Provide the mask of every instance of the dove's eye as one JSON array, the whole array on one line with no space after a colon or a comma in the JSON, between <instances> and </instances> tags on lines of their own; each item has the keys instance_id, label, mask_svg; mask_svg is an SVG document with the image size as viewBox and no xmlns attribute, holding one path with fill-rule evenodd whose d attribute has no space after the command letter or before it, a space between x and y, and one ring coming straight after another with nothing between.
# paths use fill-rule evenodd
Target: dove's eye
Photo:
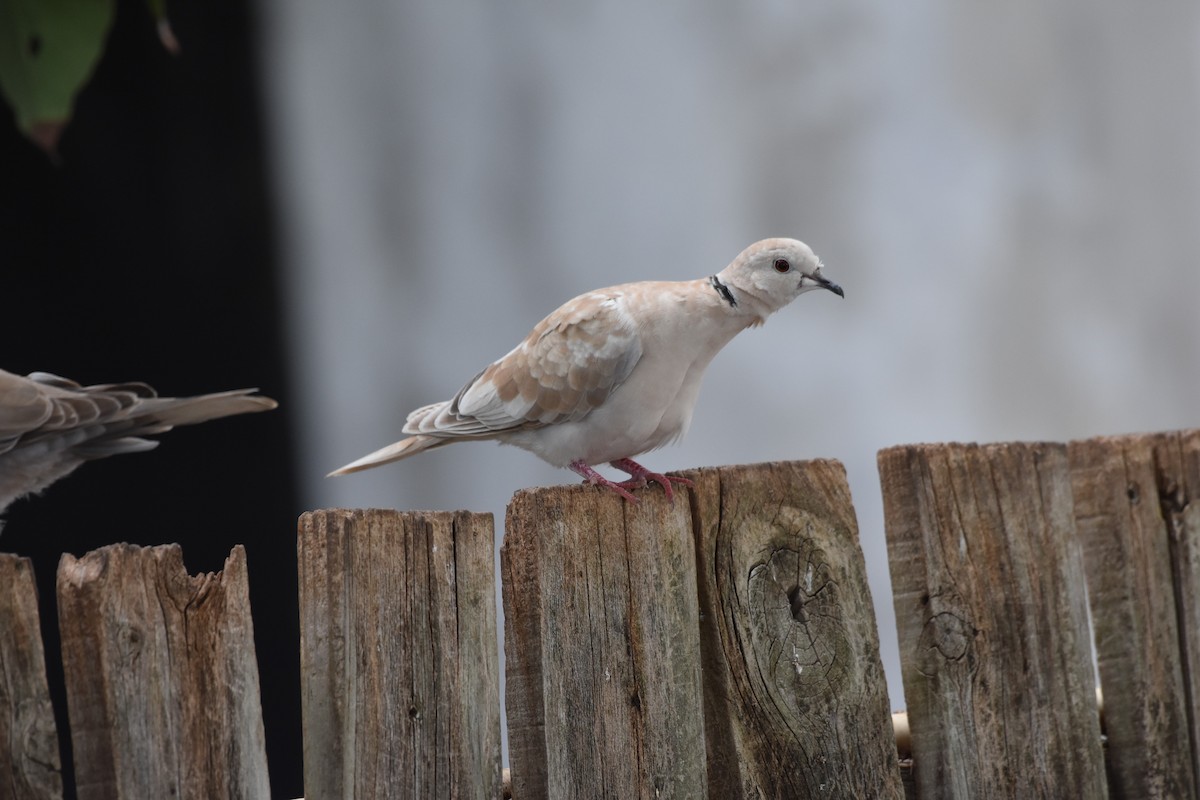
<instances>
[{"instance_id":1,"label":"dove's eye","mask_svg":"<svg viewBox=\"0 0 1200 800\"><path fill-rule=\"evenodd\" d=\"M790 263L785 259L780 259L774 260L774 269L779 273L786 273L790 271L791 267Z\"/></svg>"}]
</instances>

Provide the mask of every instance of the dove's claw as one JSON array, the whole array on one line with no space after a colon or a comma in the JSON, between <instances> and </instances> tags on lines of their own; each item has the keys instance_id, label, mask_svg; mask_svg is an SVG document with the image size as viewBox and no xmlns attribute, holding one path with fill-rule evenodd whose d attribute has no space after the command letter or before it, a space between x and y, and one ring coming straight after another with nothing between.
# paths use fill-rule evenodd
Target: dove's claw
<instances>
[{"instance_id":1,"label":"dove's claw","mask_svg":"<svg viewBox=\"0 0 1200 800\"><path fill-rule=\"evenodd\" d=\"M576 460L569 465L570 469L584 478L584 483L588 485L607 487L631 502L637 503L638 499L626 489L624 484L620 484L609 480L598 473L589 465L582 460ZM644 479L641 485L645 484Z\"/></svg>"},{"instance_id":2,"label":"dove's claw","mask_svg":"<svg viewBox=\"0 0 1200 800\"><path fill-rule=\"evenodd\" d=\"M668 500L673 503L673 493L672 482L691 488L694 484L689 479L652 472L629 458L609 462L611 466L631 475L630 479L619 485L631 488L637 488L647 485L647 481L653 481L663 487Z\"/></svg>"}]
</instances>

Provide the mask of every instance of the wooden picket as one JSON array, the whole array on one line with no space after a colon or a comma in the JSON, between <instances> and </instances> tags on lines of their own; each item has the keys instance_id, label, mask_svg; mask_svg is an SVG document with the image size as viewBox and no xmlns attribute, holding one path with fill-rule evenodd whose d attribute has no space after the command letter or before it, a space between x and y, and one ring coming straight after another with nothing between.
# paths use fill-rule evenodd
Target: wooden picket
<instances>
[{"instance_id":1,"label":"wooden picket","mask_svg":"<svg viewBox=\"0 0 1200 800\"><path fill-rule=\"evenodd\" d=\"M1088 628L1083 558L1075 532L1067 451L1064 445L1013 444L988 446L940 445L890 448L879 455L893 591L897 619L916 788L919 797L1103 798L1107 795Z\"/></svg>"},{"instance_id":2,"label":"wooden picket","mask_svg":"<svg viewBox=\"0 0 1200 800\"><path fill-rule=\"evenodd\" d=\"M188 576L179 546L139 547L123 544L105 546L78 559L64 554L59 566L57 583L60 626L78 798L155 797L206 800L270 797L244 547L235 546L220 573Z\"/></svg>"},{"instance_id":3,"label":"wooden picket","mask_svg":"<svg viewBox=\"0 0 1200 800\"><path fill-rule=\"evenodd\" d=\"M1197 724L1200 676L1200 527L1200 430L1144 436L1107 437L1072 443L1069 448L1076 517L1085 556L1099 672L1105 700L1105 717L1112 796L1124 798L1145 797L1195 800L1200 794Z\"/></svg>"},{"instance_id":4,"label":"wooden picket","mask_svg":"<svg viewBox=\"0 0 1200 800\"><path fill-rule=\"evenodd\" d=\"M493 529L491 515L444 512L349 511L333 510L302 515L298 540L305 784L308 797L499 798L501 783L500 715L494 585Z\"/></svg>"},{"instance_id":5,"label":"wooden picket","mask_svg":"<svg viewBox=\"0 0 1200 800\"><path fill-rule=\"evenodd\" d=\"M36 590L31 561L9 554L0 554L0 797L57 800L62 797L62 779L58 739L46 677Z\"/></svg>"}]
</instances>

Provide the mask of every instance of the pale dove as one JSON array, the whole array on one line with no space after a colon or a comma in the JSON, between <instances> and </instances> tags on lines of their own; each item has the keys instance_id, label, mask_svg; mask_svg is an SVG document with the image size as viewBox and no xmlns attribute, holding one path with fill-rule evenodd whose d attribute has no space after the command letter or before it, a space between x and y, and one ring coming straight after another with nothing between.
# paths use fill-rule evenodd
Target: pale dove
<instances>
[{"instance_id":1,"label":"pale dove","mask_svg":"<svg viewBox=\"0 0 1200 800\"><path fill-rule=\"evenodd\" d=\"M403 432L412 435L336 470L331 475L345 474L400 460L429 449L462 440L493 440L527 449L551 464L573 470L590 484L608 487L630 500L636 499L627 490L654 480L672 496L671 481L687 485L688 481L651 472L630 459L681 438L689 426L704 371L717 352L742 330L755 326L805 292L824 288L844 297L842 289L821 275L822 264L806 244L793 239L772 238L753 243L716 276L684 282L637 282L589 292L571 300L540 322L516 348L471 379L453 399L420 408L409 414ZM631 475L629 480L615 484L592 469L603 462Z\"/></svg>"},{"instance_id":2,"label":"pale dove","mask_svg":"<svg viewBox=\"0 0 1200 800\"><path fill-rule=\"evenodd\" d=\"M0 513L17 498L41 491L86 461L124 453L143 452L155 448L159 442L140 438L169 431L173 426L192 424L231 415L275 409L276 401L263 396L247 396L256 389L245 389L185 398L158 397L152 388L140 382L87 386L50 374L37 372L24 377L0 370Z\"/></svg>"}]
</instances>

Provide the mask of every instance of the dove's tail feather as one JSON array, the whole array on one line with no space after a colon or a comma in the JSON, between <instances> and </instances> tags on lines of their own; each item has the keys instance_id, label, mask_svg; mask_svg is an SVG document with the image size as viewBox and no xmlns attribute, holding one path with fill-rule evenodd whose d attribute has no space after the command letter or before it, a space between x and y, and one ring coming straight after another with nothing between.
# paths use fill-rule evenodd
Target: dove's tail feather
<instances>
[{"instance_id":1,"label":"dove's tail feather","mask_svg":"<svg viewBox=\"0 0 1200 800\"><path fill-rule=\"evenodd\" d=\"M164 433L178 426L193 425L228 416L272 410L278 406L275 400L261 395L250 395L258 389L243 389L191 397L145 397L138 400L136 406L130 409L126 418L117 418L77 428L74 436L82 440L71 448L74 454L85 459L97 459L119 454L142 452L157 447L158 441L139 438ZM65 442L71 442L72 437L68 434L58 437Z\"/></svg>"},{"instance_id":2,"label":"dove's tail feather","mask_svg":"<svg viewBox=\"0 0 1200 800\"><path fill-rule=\"evenodd\" d=\"M416 435L396 442L360 458L328 474L327 477L344 475L368 469L401 460L417 454L429 449L450 443L453 439L423 435Z\"/></svg>"},{"instance_id":3,"label":"dove's tail feather","mask_svg":"<svg viewBox=\"0 0 1200 800\"><path fill-rule=\"evenodd\" d=\"M172 426L196 424L227 416L258 412L274 409L278 404L271 398L253 394L258 389L242 389L191 397L169 398L149 398L142 401L143 416L152 417L159 423Z\"/></svg>"}]
</instances>

